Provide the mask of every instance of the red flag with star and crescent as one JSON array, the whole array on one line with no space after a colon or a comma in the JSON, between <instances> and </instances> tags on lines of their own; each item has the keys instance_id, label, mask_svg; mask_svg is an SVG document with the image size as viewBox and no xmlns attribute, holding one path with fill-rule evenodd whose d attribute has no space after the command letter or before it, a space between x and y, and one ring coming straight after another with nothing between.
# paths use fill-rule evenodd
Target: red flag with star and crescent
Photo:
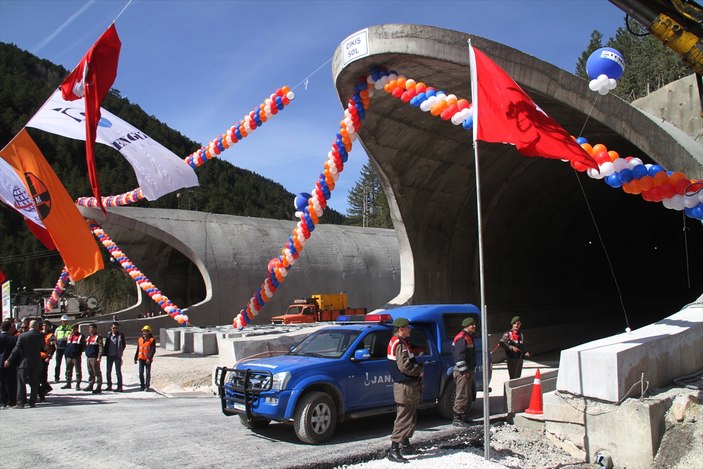
<instances>
[{"instance_id":1,"label":"red flag with star and crescent","mask_svg":"<svg viewBox=\"0 0 703 469\"><path fill-rule=\"evenodd\" d=\"M60 86L63 98L68 101L84 98L85 102L86 152L86 159L89 179L93 193L101 210L106 214L102 202L95 164L94 148L96 139L97 127L100 117L100 106L115 80L118 66L121 43L114 24L112 24L88 51L79 64Z\"/></svg>"},{"instance_id":2,"label":"red flag with star and crescent","mask_svg":"<svg viewBox=\"0 0 703 469\"><path fill-rule=\"evenodd\" d=\"M588 153L570 136L568 132L542 110L503 69L480 51L469 45L472 81L472 95L474 114L474 140L496 143L506 143L514 145L523 156L561 159L598 169L598 165Z\"/></svg>"}]
</instances>

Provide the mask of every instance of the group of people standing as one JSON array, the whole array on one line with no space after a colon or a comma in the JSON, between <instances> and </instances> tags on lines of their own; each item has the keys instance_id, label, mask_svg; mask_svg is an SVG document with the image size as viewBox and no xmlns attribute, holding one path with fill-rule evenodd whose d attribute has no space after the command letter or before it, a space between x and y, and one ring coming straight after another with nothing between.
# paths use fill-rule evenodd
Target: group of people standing
<instances>
[{"instance_id":1,"label":"group of people standing","mask_svg":"<svg viewBox=\"0 0 703 469\"><path fill-rule=\"evenodd\" d=\"M10 407L20 409L26 406L35 407L38 399L41 403L52 389L48 379L50 360L55 357L54 383L60 383L61 367L65 364L65 383L61 389L70 389L75 385L75 389L99 394L103 392L103 378L101 363L104 357L106 364L106 391L113 391L112 379L114 367L116 380L115 392L123 392L122 364L126 341L124 334L119 331L119 323L113 322L108 333L104 337L98 333L98 324L90 324L87 336L81 333L79 324L69 325L69 317L63 314L59 325L54 328L50 322L39 319L23 321L18 330L11 318L4 320L0 326L0 408ZM150 392L151 366L156 350L156 342L149 325L142 328L142 335L138 340L134 361L139 364L140 390ZM81 388L84 355L88 374L87 387ZM31 390L27 399L27 386Z\"/></svg>"},{"instance_id":2,"label":"group of people standing","mask_svg":"<svg viewBox=\"0 0 703 469\"><path fill-rule=\"evenodd\" d=\"M417 418L416 406L422 402L423 376L423 366L417 360L408 340L411 334L410 322L405 318L396 318L393 322L394 332L387 348L387 357L393 382L393 390L397 411L391 438L391 446L387 454L389 460L401 463L408 462L404 455L415 453L409 441L414 434ZM460 427L468 427L470 419L467 414L473 394L475 369L477 361L473 337L478 327L474 318L468 317L461 322L462 329L455 336L452 343L452 352L454 363L453 376L456 390L453 405L453 416L452 425ZM519 315L511 319L511 329L503 334L499 343L506 353L508 371L511 379L520 377L523 359L531 355L525 351L524 335L519 331L522 324Z\"/></svg>"}]
</instances>

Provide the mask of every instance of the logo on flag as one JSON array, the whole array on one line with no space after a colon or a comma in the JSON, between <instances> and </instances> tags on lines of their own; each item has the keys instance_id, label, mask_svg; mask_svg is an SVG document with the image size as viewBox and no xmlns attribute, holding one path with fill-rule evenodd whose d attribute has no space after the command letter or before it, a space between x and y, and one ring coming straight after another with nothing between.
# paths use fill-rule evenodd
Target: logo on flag
<instances>
[{"instance_id":1,"label":"logo on flag","mask_svg":"<svg viewBox=\"0 0 703 469\"><path fill-rule=\"evenodd\" d=\"M192 168L179 157L143 132L110 112L101 108L101 117L97 127L96 142L110 146L121 153L128 161L134 170L143 193L147 200L155 200L164 195L182 188L198 185L197 176ZM52 133L79 140L85 140L85 125L86 115L83 101L68 102L62 98L60 90L56 90L27 124L27 127L37 128Z\"/></svg>"},{"instance_id":2,"label":"logo on flag","mask_svg":"<svg viewBox=\"0 0 703 469\"><path fill-rule=\"evenodd\" d=\"M43 220L47 218L51 211L51 196L49 191L45 184L36 176L30 172L26 172L25 175L38 215Z\"/></svg>"}]
</instances>

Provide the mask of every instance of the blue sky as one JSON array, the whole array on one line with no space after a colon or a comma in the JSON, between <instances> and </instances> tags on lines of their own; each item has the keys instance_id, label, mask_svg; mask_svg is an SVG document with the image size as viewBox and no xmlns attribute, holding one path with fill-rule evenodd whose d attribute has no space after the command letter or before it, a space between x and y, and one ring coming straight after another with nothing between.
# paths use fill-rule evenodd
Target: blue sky
<instances>
[{"instance_id":1,"label":"blue sky","mask_svg":"<svg viewBox=\"0 0 703 469\"><path fill-rule=\"evenodd\" d=\"M297 98L281 113L221 155L225 160L278 182L294 194L312 190L344 113L332 83L330 59L339 43L352 33L374 24L407 23L431 25L471 33L511 46L571 72L595 28L610 38L624 22L624 13L605 0L577 0L337 1L133 0L115 22L122 44L118 74L114 87L130 100L161 121L203 145L233 125L282 85L293 87ZM128 0L0 0L0 41L13 44L71 70L100 35L128 4ZM367 158L360 144L355 145L330 201L330 207L346 214L347 196Z\"/></svg>"}]
</instances>

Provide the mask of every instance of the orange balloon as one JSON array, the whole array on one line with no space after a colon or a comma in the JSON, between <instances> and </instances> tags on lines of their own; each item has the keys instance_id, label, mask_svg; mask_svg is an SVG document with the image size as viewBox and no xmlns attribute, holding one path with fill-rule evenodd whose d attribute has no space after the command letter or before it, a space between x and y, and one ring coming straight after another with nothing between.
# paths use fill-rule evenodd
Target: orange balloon
<instances>
[{"instance_id":1,"label":"orange balloon","mask_svg":"<svg viewBox=\"0 0 703 469\"><path fill-rule=\"evenodd\" d=\"M654 187L659 187L665 184L669 184L669 178L668 174L664 171L661 171L656 173L653 177Z\"/></svg>"},{"instance_id":2,"label":"orange balloon","mask_svg":"<svg viewBox=\"0 0 703 469\"><path fill-rule=\"evenodd\" d=\"M605 145L601 144L597 144L593 146L593 150L594 154L596 154L602 152L607 152L608 151Z\"/></svg>"},{"instance_id":3,"label":"orange balloon","mask_svg":"<svg viewBox=\"0 0 703 469\"><path fill-rule=\"evenodd\" d=\"M584 143L580 145L589 155L593 155L593 147L588 143Z\"/></svg>"},{"instance_id":4,"label":"orange balloon","mask_svg":"<svg viewBox=\"0 0 703 469\"><path fill-rule=\"evenodd\" d=\"M619 159L619 154L615 151L611 151L613 150L607 152L611 160L611 161L615 161L618 157Z\"/></svg>"},{"instance_id":5,"label":"orange balloon","mask_svg":"<svg viewBox=\"0 0 703 469\"><path fill-rule=\"evenodd\" d=\"M675 171L677 172L672 173L670 177L669 178L671 184L674 185L681 180L686 179L686 178L685 174L679 171Z\"/></svg>"},{"instance_id":6,"label":"orange balloon","mask_svg":"<svg viewBox=\"0 0 703 469\"><path fill-rule=\"evenodd\" d=\"M645 192L651 190L654 186L654 182L652 177L650 176L645 176L641 178L640 177L638 186L639 186L641 192Z\"/></svg>"}]
</instances>

